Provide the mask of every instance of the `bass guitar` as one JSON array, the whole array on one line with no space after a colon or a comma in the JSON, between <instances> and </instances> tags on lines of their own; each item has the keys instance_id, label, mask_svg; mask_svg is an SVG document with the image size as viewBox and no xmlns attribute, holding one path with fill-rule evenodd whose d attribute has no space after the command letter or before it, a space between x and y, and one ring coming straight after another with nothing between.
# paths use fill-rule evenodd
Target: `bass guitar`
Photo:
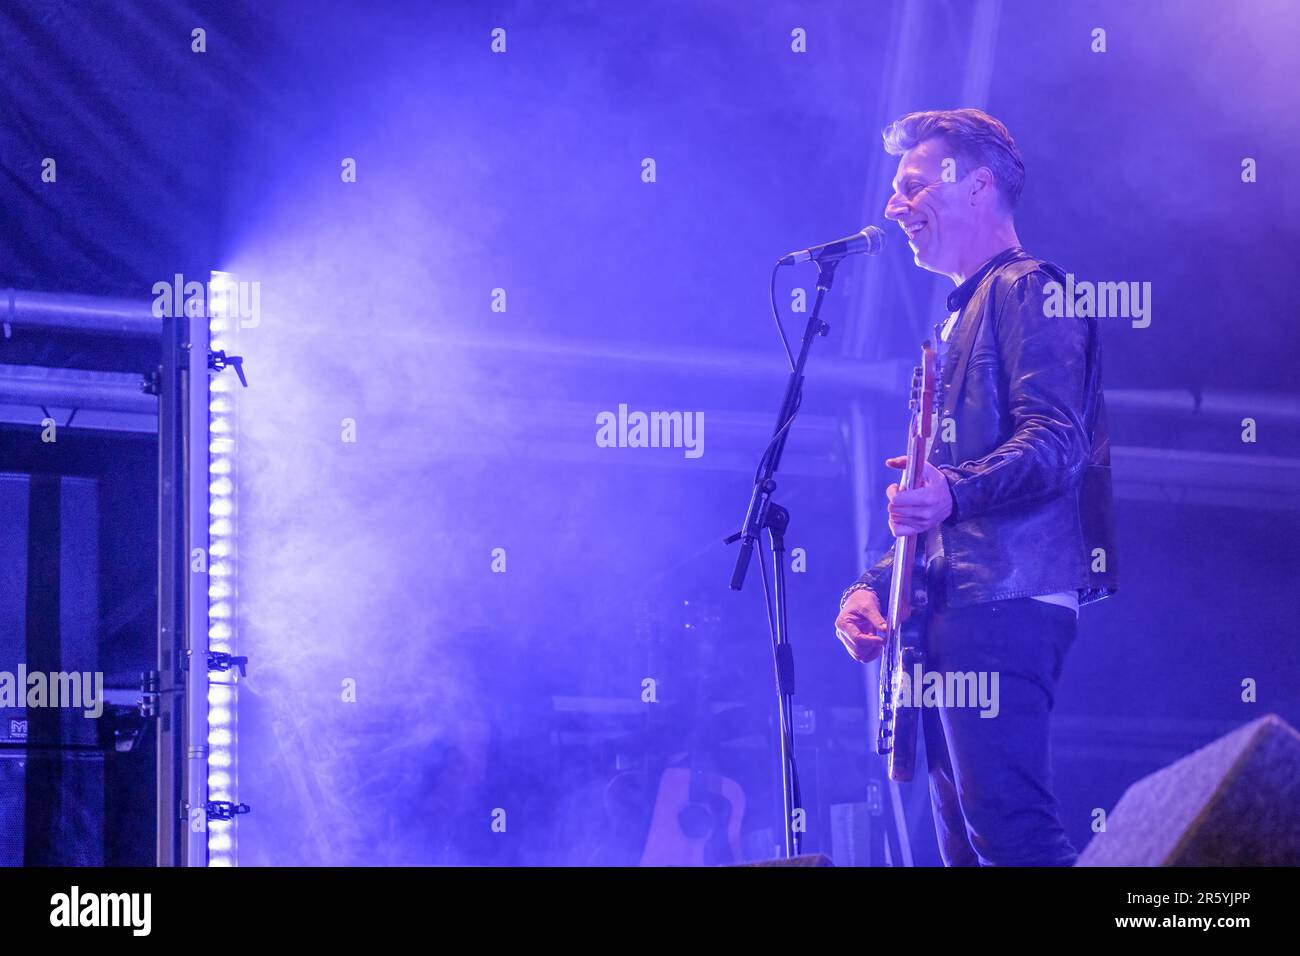
<instances>
[{"instance_id":1,"label":"bass guitar","mask_svg":"<svg viewBox=\"0 0 1300 956\"><path fill-rule=\"evenodd\" d=\"M879 716L877 752L887 758L889 778L896 781L911 781L915 771L919 713L912 686L915 668L922 663L926 604L924 541L918 542L917 535L901 535L895 539L887 621L888 633L880 664ZM909 399L910 417L905 468L898 489L913 490L921 479L932 433L936 391L936 354L929 341L923 343L921 363L914 370Z\"/></svg>"}]
</instances>

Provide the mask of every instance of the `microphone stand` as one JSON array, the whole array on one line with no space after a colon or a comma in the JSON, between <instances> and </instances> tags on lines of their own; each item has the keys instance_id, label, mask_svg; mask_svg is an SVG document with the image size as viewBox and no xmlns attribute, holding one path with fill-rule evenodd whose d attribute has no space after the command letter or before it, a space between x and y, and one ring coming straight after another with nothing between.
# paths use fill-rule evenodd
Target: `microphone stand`
<instances>
[{"instance_id":1,"label":"microphone stand","mask_svg":"<svg viewBox=\"0 0 1300 956\"><path fill-rule=\"evenodd\" d=\"M795 828L794 812L801 809L802 799L795 760L793 723L794 661L789 639L784 558L785 552L784 535L790 520L789 510L771 500L777 486L773 476L778 467L792 423L801 402L805 366L814 338L828 334L829 326L820 320L819 315L825 294L830 289L840 256L814 259L818 268L817 295L804 333L801 347L788 381L771 440L764 452L741 530L725 539L725 543L742 542L730 585L732 590L741 591L755 544L759 543L762 530L767 529L771 544L774 573L775 613L769 605L767 614L773 647L778 702L786 859L801 853L802 831Z\"/></svg>"}]
</instances>

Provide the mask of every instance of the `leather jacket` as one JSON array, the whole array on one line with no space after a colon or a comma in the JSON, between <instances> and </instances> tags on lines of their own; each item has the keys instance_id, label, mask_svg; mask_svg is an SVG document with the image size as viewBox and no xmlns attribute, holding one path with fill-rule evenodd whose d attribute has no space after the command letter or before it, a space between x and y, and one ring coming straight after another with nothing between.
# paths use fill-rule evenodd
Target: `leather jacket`
<instances>
[{"instance_id":1,"label":"leather jacket","mask_svg":"<svg viewBox=\"0 0 1300 956\"><path fill-rule=\"evenodd\" d=\"M1046 316L1044 284L1066 281L1061 269L1013 247L996 256L949 297L949 309L962 312L948 346L941 373L941 410L929 460L946 476L954 504L953 512L939 527L943 555L927 571L930 595L954 607L1075 590L1082 606L1110 595L1117 585L1108 431L1101 382L1100 342L1095 319ZM876 593L882 609L887 609L893 548L858 580ZM966 351L970 353L961 380L953 381ZM954 420L946 437L942 425L949 415Z\"/></svg>"}]
</instances>

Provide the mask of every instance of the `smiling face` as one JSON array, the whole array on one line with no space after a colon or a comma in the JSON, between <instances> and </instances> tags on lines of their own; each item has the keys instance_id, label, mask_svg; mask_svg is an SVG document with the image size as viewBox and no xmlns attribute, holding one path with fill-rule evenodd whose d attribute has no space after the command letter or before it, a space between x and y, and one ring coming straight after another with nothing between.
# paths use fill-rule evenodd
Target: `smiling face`
<instances>
[{"instance_id":1,"label":"smiling face","mask_svg":"<svg viewBox=\"0 0 1300 956\"><path fill-rule=\"evenodd\" d=\"M893 185L894 191L884 210L885 218L899 223L906 233L917 265L930 271L952 276L959 272L964 258L963 253L971 235L977 230L977 203L971 203L967 180L979 171L973 171L957 182L944 182L943 160L951 156L942 137L931 137L901 155Z\"/></svg>"}]
</instances>

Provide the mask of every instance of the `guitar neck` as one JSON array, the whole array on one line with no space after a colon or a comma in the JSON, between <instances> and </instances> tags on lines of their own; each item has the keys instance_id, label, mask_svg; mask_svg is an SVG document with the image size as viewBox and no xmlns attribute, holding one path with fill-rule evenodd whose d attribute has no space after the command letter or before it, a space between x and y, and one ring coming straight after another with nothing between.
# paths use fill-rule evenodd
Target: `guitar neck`
<instances>
[{"instance_id":1,"label":"guitar neck","mask_svg":"<svg viewBox=\"0 0 1300 956\"><path fill-rule=\"evenodd\" d=\"M891 629L895 631L909 615L913 573L918 544L916 535L896 536L894 562L891 578L889 618ZM900 490L915 490L923 473L927 447L928 424L921 416L930 414L929 400L922 400L913 408L909 430L905 465L899 485Z\"/></svg>"}]
</instances>

